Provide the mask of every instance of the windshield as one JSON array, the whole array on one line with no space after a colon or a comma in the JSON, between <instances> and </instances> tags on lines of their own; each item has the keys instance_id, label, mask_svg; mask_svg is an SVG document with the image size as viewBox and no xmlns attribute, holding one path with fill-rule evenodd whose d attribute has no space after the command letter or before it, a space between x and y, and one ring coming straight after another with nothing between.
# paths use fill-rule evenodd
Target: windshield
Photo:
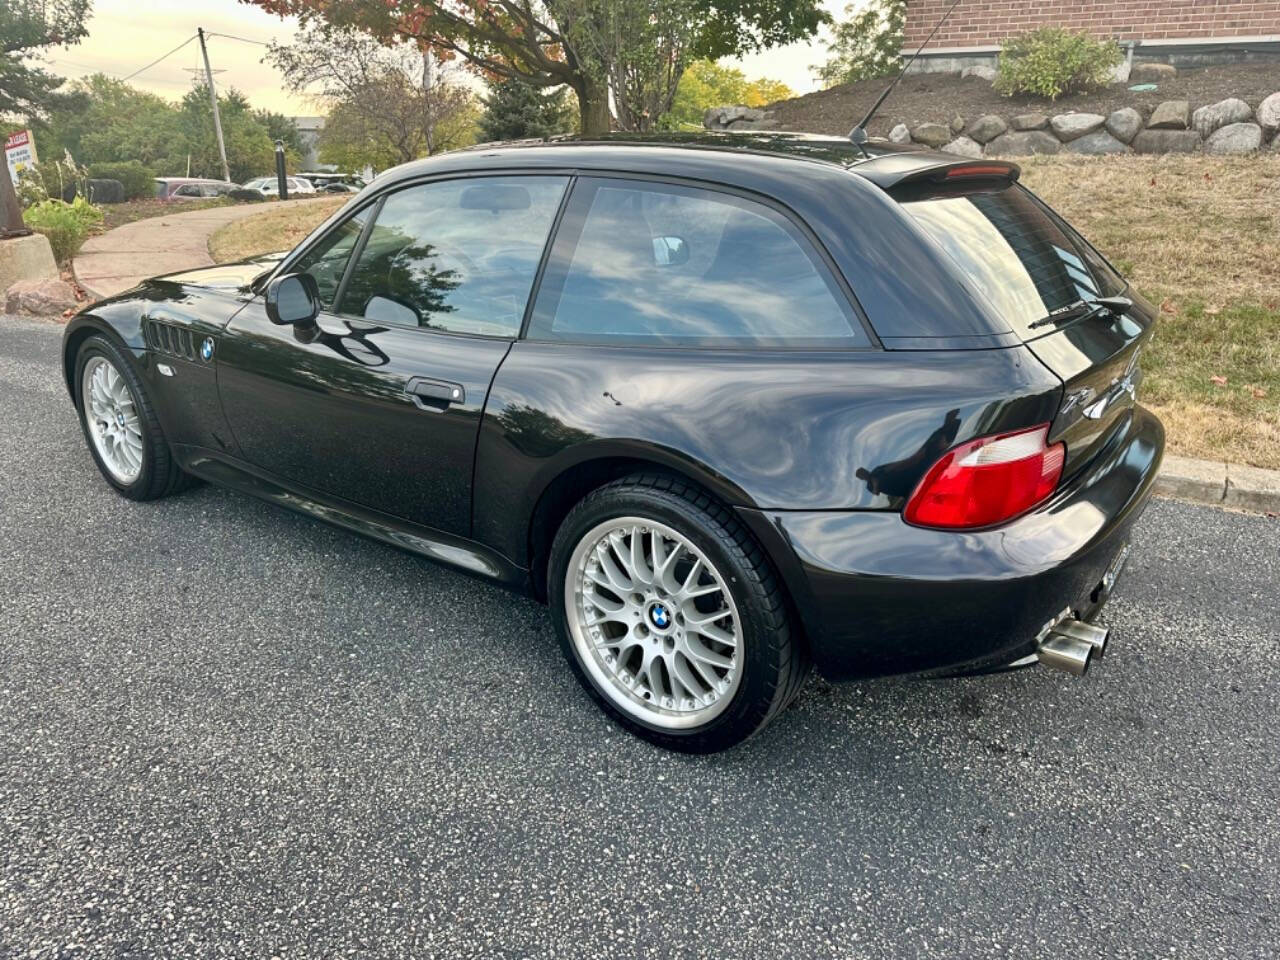
<instances>
[{"instance_id":1,"label":"windshield","mask_svg":"<svg viewBox=\"0 0 1280 960\"><path fill-rule=\"evenodd\" d=\"M1049 314L1080 301L1122 293L1127 286L1103 258L1024 188L1017 185L996 191L926 199L904 203L904 207L955 262L1013 330L1028 338L1048 332L1030 325Z\"/></svg>"}]
</instances>

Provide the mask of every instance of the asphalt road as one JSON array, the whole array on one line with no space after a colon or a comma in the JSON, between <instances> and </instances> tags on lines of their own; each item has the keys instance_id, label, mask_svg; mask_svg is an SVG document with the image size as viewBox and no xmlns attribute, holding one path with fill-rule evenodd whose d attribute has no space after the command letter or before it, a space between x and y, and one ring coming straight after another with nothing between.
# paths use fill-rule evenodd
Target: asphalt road
<instances>
[{"instance_id":1,"label":"asphalt road","mask_svg":"<svg viewBox=\"0 0 1280 960\"><path fill-rule=\"evenodd\" d=\"M813 681L796 706L759 737L729 754L700 759L665 754L613 728L572 681L543 608L390 548L209 486L156 504L131 504L109 492L87 455L55 363L59 327L0 318L0 937L0 957L460 957L493 958L1272 957L1280 953L1280 521L1160 500L1149 510L1107 620L1117 631L1109 656L1081 682L1047 670L943 682L888 681L836 687Z\"/></svg>"}]
</instances>

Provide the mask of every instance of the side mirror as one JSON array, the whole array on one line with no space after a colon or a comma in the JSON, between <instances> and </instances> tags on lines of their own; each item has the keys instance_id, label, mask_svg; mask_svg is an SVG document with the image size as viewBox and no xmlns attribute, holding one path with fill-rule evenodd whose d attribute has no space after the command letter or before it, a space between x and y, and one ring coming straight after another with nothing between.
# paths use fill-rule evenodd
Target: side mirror
<instances>
[{"instance_id":1,"label":"side mirror","mask_svg":"<svg viewBox=\"0 0 1280 960\"><path fill-rule=\"evenodd\" d=\"M684 239L678 236L660 236L652 239L655 266L663 266L682 265L689 261L689 250Z\"/></svg>"},{"instance_id":2,"label":"side mirror","mask_svg":"<svg viewBox=\"0 0 1280 960\"><path fill-rule=\"evenodd\" d=\"M274 279L267 287L265 297L266 312L271 322L278 325L290 325L305 327L313 325L320 309L319 292L315 278L307 273L285 275Z\"/></svg>"}]
</instances>

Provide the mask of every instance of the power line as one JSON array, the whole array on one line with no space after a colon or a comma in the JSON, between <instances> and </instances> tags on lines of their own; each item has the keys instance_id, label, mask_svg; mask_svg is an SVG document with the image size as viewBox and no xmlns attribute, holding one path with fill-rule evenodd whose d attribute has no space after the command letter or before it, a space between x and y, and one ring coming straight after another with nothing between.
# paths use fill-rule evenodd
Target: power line
<instances>
[{"instance_id":1,"label":"power line","mask_svg":"<svg viewBox=\"0 0 1280 960\"><path fill-rule=\"evenodd\" d=\"M125 77L121 78L121 82L126 82L154 66L180 50L197 38L195 34L185 40L175 48L145 66Z\"/></svg>"},{"instance_id":2,"label":"power line","mask_svg":"<svg viewBox=\"0 0 1280 960\"><path fill-rule=\"evenodd\" d=\"M211 33L206 33L206 38L220 37L234 40L246 43L262 46L270 46L270 43L222 33Z\"/></svg>"}]
</instances>

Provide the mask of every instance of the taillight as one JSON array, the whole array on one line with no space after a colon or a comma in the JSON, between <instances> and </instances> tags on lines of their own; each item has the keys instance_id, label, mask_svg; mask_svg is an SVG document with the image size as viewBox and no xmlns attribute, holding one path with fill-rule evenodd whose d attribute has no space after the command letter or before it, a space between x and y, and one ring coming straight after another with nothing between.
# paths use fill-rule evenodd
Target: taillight
<instances>
[{"instance_id":1,"label":"taillight","mask_svg":"<svg viewBox=\"0 0 1280 960\"><path fill-rule=\"evenodd\" d=\"M1045 424L1027 430L978 438L955 447L942 456L927 473L908 500L904 512L904 520L918 526L953 529L988 527L1018 517L1049 497L1056 488L1061 475L1066 447L1061 443L1047 445L1049 425Z\"/></svg>"}]
</instances>

